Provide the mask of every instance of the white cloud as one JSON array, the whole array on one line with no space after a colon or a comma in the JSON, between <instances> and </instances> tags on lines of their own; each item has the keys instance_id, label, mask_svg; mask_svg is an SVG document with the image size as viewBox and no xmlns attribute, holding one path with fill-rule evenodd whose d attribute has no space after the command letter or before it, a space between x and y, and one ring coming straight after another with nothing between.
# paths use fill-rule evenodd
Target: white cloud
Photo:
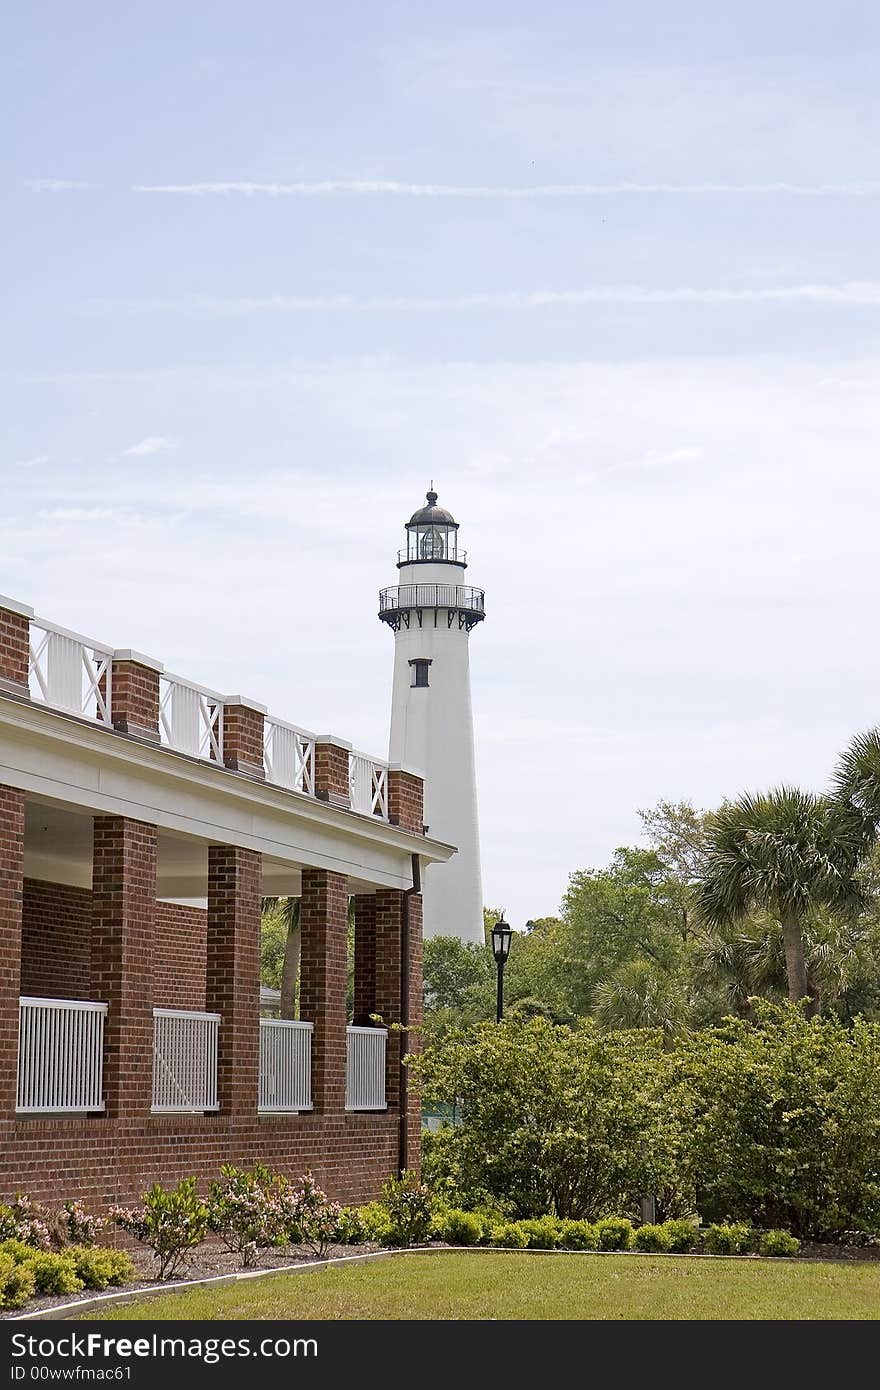
<instances>
[{"instance_id":1,"label":"white cloud","mask_svg":"<svg viewBox=\"0 0 880 1390\"><path fill-rule=\"evenodd\" d=\"M136 444L123 451L123 457L130 456L148 456L171 450L178 447L178 440L164 436L148 436Z\"/></svg>"},{"instance_id":2,"label":"white cloud","mask_svg":"<svg viewBox=\"0 0 880 1390\"><path fill-rule=\"evenodd\" d=\"M91 299L80 306L82 312L99 315L178 312L183 311L235 315L261 314L352 313L448 313L532 311L547 308L576 308L594 305L723 307L729 305L804 303L832 307L880 307L880 281L850 281L839 283L810 283L748 287L676 286L661 288L633 284L601 285L559 290L548 289L483 292L444 296L404 295L359 296L353 294L244 296L231 298L196 296L180 300L111 301ZM156 453L155 440L147 440L126 453ZM160 447L171 447L167 440Z\"/></svg>"},{"instance_id":3,"label":"white cloud","mask_svg":"<svg viewBox=\"0 0 880 1390\"><path fill-rule=\"evenodd\" d=\"M84 191L93 189L98 186L89 182L76 180L47 178L25 179L25 186L35 193L59 193L73 191Z\"/></svg>"},{"instance_id":4,"label":"white cloud","mask_svg":"<svg viewBox=\"0 0 880 1390\"><path fill-rule=\"evenodd\" d=\"M464 185L386 180L328 180L289 182L223 181L176 184L131 185L131 191L141 193L199 196L219 195L223 196L314 197L338 195L388 195L431 199L518 200L637 195L718 195L835 197L874 196L880 193L880 182L874 181L840 183L754 182L650 182L567 183L535 185Z\"/></svg>"}]
</instances>

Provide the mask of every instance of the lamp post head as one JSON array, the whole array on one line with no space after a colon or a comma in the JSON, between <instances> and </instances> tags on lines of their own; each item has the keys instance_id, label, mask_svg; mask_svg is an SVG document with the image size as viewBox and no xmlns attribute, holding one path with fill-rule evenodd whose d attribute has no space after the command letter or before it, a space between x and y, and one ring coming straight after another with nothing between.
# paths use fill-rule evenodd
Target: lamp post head
<instances>
[{"instance_id":1,"label":"lamp post head","mask_svg":"<svg viewBox=\"0 0 880 1390\"><path fill-rule=\"evenodd\" d=\"M491 932L491 938L493 954L496 962L499 966L503 966L507 961L510 951L512 935L512 929L501 914L501 918L493 925Z\"/></svg>"}]
</instances>

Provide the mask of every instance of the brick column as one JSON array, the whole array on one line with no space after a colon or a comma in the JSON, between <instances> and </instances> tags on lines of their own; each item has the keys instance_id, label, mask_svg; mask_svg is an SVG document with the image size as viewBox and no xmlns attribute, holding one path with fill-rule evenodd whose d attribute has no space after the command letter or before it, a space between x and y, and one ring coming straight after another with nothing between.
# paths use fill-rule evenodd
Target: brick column
<instances>
[{"instance_id":1,"label":"brick column","mask_svg":"<svg viewBox=\"0 0 880 1390\"><path fill-rule=\"evenodd\" d=\"M156 826L120 817L100 816L94 820L91 968L91 999L109 1003L105 1029L104 1074L105 1110L108 1117L143 1115L149 1112L152 1098L153 1042L152 994L154 957L157 842Z\"/></svg>"},{"instance_id":2,"label":"brick column","mask_svg":"<svg viewBox=\"0 0 880 1390\"><path fill-rule=\"evenodd\" d=\"M265 779L263 738L266 707L239 695L224 696L223 717L223 759L225 767L260 778Z\"/></svg>"},{"instance_id":3,"label":"brick column","mask_svg":"<svg viewBox=\"0 0 880 1390\"><path fill-rule=\"evenodd\" d=\"M13 1116L16 1100L22 921L24 838L24 795L20 790L0 785L0 1115L5 1119Z\"/></svg>"},{"instance_id":4,"label":"brick column","mask_svg":"<svg viewBox=\"0 0 880 1390\"><path fill-rule=\"evenodd\" d=\"M370 1026L373 1022L372 1016L376 1011L376 901L374 893L354 896L354 982L353 1023L358 1026Z\"/></svg>"},{"instance_id":5,"label":"brick column","mask_svg":"<svg viewBox=\"0 0 880 1390\"><path fill-rule=\"evenodd\" d=\"M29 656L29 633L30 621L34 615L33 609L12 599L0 596L0 689L24 696L28 696Z\"/></svg>"},{"instance_id":6,"label":"brick column","mask_svg":"<svg viewBox=\"0 0 880 1390\"><path fill-rule=\"evenodd\" d=\"M376 894L376 1009L388 1027L401 1021L401 938L405 895L399 890L381 889ZM409 939L410 971L409 1030L404 1037L399 1031L389 1031L387 1046L386 1098L389 1109L400 1109L400 1060L402 1042L407 1053L420 1050L420 1036L416 1029L421 1022L422 1012L422 901L420 895L409 896ZM407 1090L407 1129L409 1149L407 1165L411 1169L419 1167L420 1125L419 1099L410 1080Z\"/></svg>"},{"instance_id":7,"label":"brick column","mask_svg":"<svg viewBox=\"0 0 880 1390\"><path fill-rule=\"evenodd\" d=\"M111 714L113 727L120 732L135 735L158 743L160 738L159 727L159 677L165 667L151 658L130 650L114 651L111 670Z\"/></svg>"},{"instance_id":8,"label":"brick column","mask_svg":"<svg viewBox=\"0 0 880 1390\"><path fill-rule=\"evenodd\" d=\"M389 822L402 828L420 834L424 834L424 781L420 774L401 765L391 765L388 774L388 800Z\"/></svg>"},{"instance_id":9,"label":"brick column","mask_svg":"<svg viewBox=\"0 0 880 1390\"><path fill-rule=\"evenodd\" d=\"M350 807L350 782L349 761L352 745L331 735L323 735L315 739L315 796L338 806Z\"/></svg>"},{"instance_id":10,"label":"brick column","mask_svg":"<svg viewBox=\"0 0 880 1390\"><path fill-rule=\"evenodd\" d=\"M221 1112L255 1116L258 1108L261 855L255 851L227 845L213 845L208 849L208 897L206 979L206 1011L221 1014L218 1062L218 1095Z\"/></svg>"},{"instance_id":11,"label":"brick column","mask_svg":"<svg viewBox=\"0 0 880 1390\"><path fill-rule=\"evenodd\" d=\"M347 880L344 875L307 866L302 872L301 909L301 963L300 1014L302 1019L313 1023L312 1084L314 1109L320 1114L343 1113L345 1104L347 950Z\"/></svg>"}]
</instances>

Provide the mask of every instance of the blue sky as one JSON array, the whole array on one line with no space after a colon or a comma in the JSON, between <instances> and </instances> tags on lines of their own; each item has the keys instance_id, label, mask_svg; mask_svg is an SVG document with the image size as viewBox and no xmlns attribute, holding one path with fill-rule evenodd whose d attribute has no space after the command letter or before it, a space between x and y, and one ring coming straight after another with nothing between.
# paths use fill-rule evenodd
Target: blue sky
<instances>
[{"instance_id":1,"label":"blue sky","mask_svg":"<svg viewBox=\"0 0 880 1390\"><path fill-rule=\"evenodd\" d=\"M789 778L819 787L848 735L880 718L875 554L880 486L880 92L880 12L867 5L544 4L255 4L38 4L9 11L0 46L7 129L2 165L4 260L0 493L5 521L0 588L62 623L160 657L171 670L266 701L275 713L381 753L386 745L392 643L375 618L375 590L392 581L402 525L431 479L461 522L473 582L487 586L488 621L472 637L486 895L519 922L556 909L569 870L599 863L638 832L637 809L663 796L712 805L723 795Z\"/></svg>"}]
</instances>

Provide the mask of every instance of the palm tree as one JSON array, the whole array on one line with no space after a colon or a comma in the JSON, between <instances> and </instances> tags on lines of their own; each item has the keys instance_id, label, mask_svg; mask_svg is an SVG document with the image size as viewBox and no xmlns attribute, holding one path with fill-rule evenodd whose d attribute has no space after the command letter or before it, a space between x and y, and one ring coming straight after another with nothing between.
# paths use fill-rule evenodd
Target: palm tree
<instances>
[{"instance_id":1,"label":"palm tree","mask_svg":"<svg viewBox=\"0 0 880 1390\"><path fill-rule=\"evenodd\" d=\"M840 757L834 776L835 789L838 800L856 816L861 826L867 847L877 842L880 829L880 729L874 728L855 737L848 748Z\"/></svg>"},{"instance_id":2,"label":"palm tree","mask_svg":"<svg viewBox=\"0 0 880 1390\"><path fill-rule=\"evenodd\" d=\"M834 800L784 786L763 795L744 795L720 808L710 826L704 865L696 896L699 911L709 925L722 930L743 922L755 910L766 910L781 927L789 999L797 1001L811 996L804 944L804 924L819 908L850 916L863 905L863 893L856 874L864 851L864 832L848 807Z\"/></svg>"},{"instance_id":3,"label":"palm tree","mask_svg":"<svg viewBox=\"0 0 880 1390\"><path fill-rule=\"evenodd\" d=\"M300 898L288 897L264 897L261 901L261 912L278 914L286 930L285 945L281 976L280 1001L280 1017L289 1020L295 1018L297 986L300 968L301 946L301 923Z\"/></svg>"}]
</instances>

